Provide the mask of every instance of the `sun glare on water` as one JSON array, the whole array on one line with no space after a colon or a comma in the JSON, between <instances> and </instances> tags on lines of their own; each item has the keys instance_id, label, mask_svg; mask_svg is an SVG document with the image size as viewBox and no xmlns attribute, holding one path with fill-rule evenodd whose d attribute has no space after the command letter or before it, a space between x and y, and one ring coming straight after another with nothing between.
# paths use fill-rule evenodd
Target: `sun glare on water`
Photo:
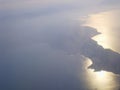
<instances>
[{"instance_id":1,"label":"sun glare on water","mask_svg":"<svg viewBox=\"0 0 120 90\"><path fill-rule=\"evenodd\" d=\"M101 34L98 35L93 37L92 39L98 42L98 44L104 47L104 48L108 48L113 50L117 52L120 52L120 46L118 42L119 42L119 37L118 39L120 31L120 27L119 22L120 24L120 17L119 19L120 14L120 10L112 10L110 11L102 12L94 14L88 15L89 16L84 18L86 19L81 20L85 22L83 25L83 26L87 26L95 28L97 31L101 33Z\"/></svg>"},{"instance_id":2,"label":"sun glare on water","mask_svg":"<svg viewBox=\"0 0 120 90\"><path fill-rule=\"evenodd\" d=\"M91 90L117 90L114 88L116 88L118 84L117 83L115 80L115 76L112 72L108 72L103 70L99 71L95 71L94 69L88 69L87 67L91 65L92 63L93 62L89 59L88 58L85 64L87 73L86 71L87 78L86 79L86 80L90 89Z\"/></svg>"},{"instance_id":3,"label":"sun glare on water","mask_svg":"<svg viewBox=\"0 0 120 90\"><path fill-rule=\"evenodd\" d=\"M99 71L95 73L97 74L96 75L100 78L98 79L104 79L102 78L106 77L106 72L104 71Z\"/></svg>"}]
</instances>

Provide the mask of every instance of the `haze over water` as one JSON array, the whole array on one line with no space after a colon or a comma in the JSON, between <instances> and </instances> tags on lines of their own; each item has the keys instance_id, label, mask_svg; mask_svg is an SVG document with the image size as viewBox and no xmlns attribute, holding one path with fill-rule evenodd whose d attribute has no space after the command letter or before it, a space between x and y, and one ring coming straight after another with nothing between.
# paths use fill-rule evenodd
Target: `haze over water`
<instances>
[{"instance_id":1,"label":"haze over water","mask_svg":"<svg viewBox=\"0 0 120 90\"><path fill-rule=\"evenodd\" d=\"M119 41L120 31L120 26L119 22L120 11L119 9L111 9L113 10L103 11L105 12L100 12L93 14L89 15L83 19L86 22L82 25L87 26L89 26L95 28L99 33L100 31L100 34L95 36L92 38L93 40L97 41L98 44L102 46L106 49L111 49L119 53L120 53L120 45L119 43L120 39ZM94 86L98 87L98 90L100 89L101 90L118 90L117 88L115 89L115 87L119 86L119 84L115 78L116 78L118 77L114 74L110 72L104 71L102 71L94 72L94 74L93 74L94 68L93 71L92 70L91 68L89 71L88 69L89 73L88 75L91 75L91 71L92 72L92 76L94 76L94 78L96 78L94 82L93 78L91 81L93 81L91 85L92 86L96 85Z\"/></svg>"},{"instance_id":2,"label":"haze over water","mask_svg":"<svg viewBox=\"0 0 120 90\"><path fill-rule=\"evenodd\" d=\"M118 0L99 0L95 1L85 0L57 0L21 0L1 0L0 3L0 65L0 90L120 90L120 64L120 46L119 42L120 30L120 17L120 11L119 7L120 1Z\"/></svg>"},{"instance_id":3,"label":"haze over water","mask_svg":"<svg viewBox=\"0 0 120 90\"><path fill-rule=\"evenodd\" d=\"M95 40L101 45L105 48L109 48L115 51L120 52L119 38L120 34L119 36L120 32L120 23L119 25L120 21L120 17L119 19L120 14L120 10L118 9L112 9L114 10L109 10L104 12L100 12L95 14L89 15L87 19L86 20L86 24L84 25L92 27L97 29L97 31L101 33L101 34L94 37L92 38Z\"/></svg>"}]
</instances>

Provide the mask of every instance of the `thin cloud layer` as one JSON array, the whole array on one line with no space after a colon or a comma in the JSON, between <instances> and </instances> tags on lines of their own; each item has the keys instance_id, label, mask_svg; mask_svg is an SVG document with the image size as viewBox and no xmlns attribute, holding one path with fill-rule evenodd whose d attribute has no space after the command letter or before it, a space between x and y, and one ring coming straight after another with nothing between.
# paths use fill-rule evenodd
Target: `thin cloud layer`
<instances>
[{"instance_id":1,"label":"thin cloud layer","mask_svg":"<svg viewBox=\"0 0 120 90\"><path fill-rule=\"evenodd\" d=\"M2 10L6 11L10 10L11 11L25 11L25 12L30 9L32 11L36 10L38 11L42 9L43 10L47 8L56 8L56 9L58 8L62 10L69 8L73 9L77 9L84 10L82 9L89 10L91 9L89 8L93 8L93 9L97 6L98 6L101 1L101 0L94 1L84 0L20 0L22 1L16 0L1 0L0 10L2 11Z\"/></svg>"},{"instance_id":2,"label":"thin cloud layer","mask_svg":"<svg viewBox=\"0 0 120 90\"><path fill-rule=\"evenodd\" d=\"M0 49L2 50L0 55L1 59L0 67L1 73L1 82L1 88L4 89L12 88L13 90L22 88L23 90L27 88L32 90L35 89L55 89L59 90L60 89L65 90L67 89L72 90L76 89L85 90L87 86L86 85L83 78L84 78L85 67L83 66L83 62L85 59L83 56L90 58L93 62L93 65L89 67L96 69L94 70L106 70L115 73L120 73L118 62L119 64L120 55L117 53L110 50L105 49L97 44L98 43L94 41L90 38L95 35L99 34L95 29L88 27L86 27L80 26L75 23L70 23L66 21L66 25L65 23L60 23L55 26L50 25L46 27L39 25L41 21L36 22L37 23L39 22L39 24L32 24L35 23L32 19L32 23L30 22L20 22L20 21L16 23L16 26L8 26L11 28L7 29L7 28L3 26L4 31L1 31L1 45ZM78 77L81 76L81 78Z\"/></svg>"},{"instance_id":3,"label":"thin cloud layer","mask_svg":"<svg viewBox=\"0 0 120 90\"><path fill-rule=\"evenodd\" d=\"M13 0L9 2L1 1L2 7L0 4L0 9L2 13L0 16L0 43L1 41L0 48L0 73L1 71L0 78L0 89L10 89L14 90L19 89L25 90L27 89L32 90L37 89L41 89L68 90L73 90L77 89L82 90L86 90L87 85L84 80L85 68L84 64L85 57L89 58L93 61L93 65L90 66L90 68L94 68L96 70L106 70L115 73L120 73L119 67L118 62L119 64L120 55L114 51L105 49L101 46L100 46L93 40L91 38L99 33L94 28L81 26L76 20L76 16L79 14L75 14L71 11L68 12L63 10L67 7L73 7L78 5L82 8L88 7L88 5L92 6L97 5L95 1L94 2L86 0L82 1L75 0L75 2L71 1L63 1L58 2L54 0L49 3L47 1L43 1L23 0L18 2ZM61 7L64 3L66 7ZM31 7L31 2L34 2ZM35 6L36 8L30 9ZM43 7L39 6L43 4ZM80 9L83 15L82 9ZM39 10L40 8L40 12L38 12Z\"/></svg>"}]
</instances>

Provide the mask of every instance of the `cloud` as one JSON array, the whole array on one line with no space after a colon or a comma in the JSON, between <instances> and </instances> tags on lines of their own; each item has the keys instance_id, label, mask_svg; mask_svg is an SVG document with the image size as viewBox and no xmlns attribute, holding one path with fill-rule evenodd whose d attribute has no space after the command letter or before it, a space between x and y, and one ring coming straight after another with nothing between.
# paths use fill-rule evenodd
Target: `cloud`
<instances>
[{"instance_id":1,"label":"cloud","mask_svg":"<svg viewBox=\"0 0 120 90\"><path fill-rule=\"evenodd\" d=\"M117 63L119 63L119 59L120 55L110 50L107 50L100 46L94 41L90 38L95 35L99 34L95 29L88 27L86 27L80 26L74 23L68 23L67 20L65 25L65 23L54 26L51 25L43 28L43 25L35 24L36 27L37 25L37 29L35 29L34 24L34 20L32 24L28 23L23 23L17 22L18 25L16 29L15 27L8 30L4 28L5 29L2 33L2 37L0 40L2 42L0 47L2 51L0 57L1 57L0 70L2 74L0 76L3 77L1 84L2 85L2 89L10 88L15 89L21 88L26 89L24 88L31 89L60 89L67 90L65 89L73 90L77 88L81 90L85 90L86 86L85 82L82 78L84 78L85 67L83 66L83 62L85 59L83 55L93 60L93 64L90 68L95 68L95 70L106 70L111 71L115 73L119 73L119 69L115 69L120 67ZM28 25L29 29L26 27L24 27ZM117 61L113 63L113 59L114 61L116 60ZM79 78L80 74L81 78ZM42 21L37 20L40 22ZM23 25L26 24L25 26Z\"/></svg>"},{"instance_id":2,"label":"cloud","mask_svg":"<svg viewBox=\"0 0 120 90\"><path fill-rule=\"evenodd\" d=\"M19 19L14 18L10 19L4 19L2 23L1 21L0 40L1 44L0 49L1 49L0 54L1 52L0 59L1 57L0 66L0 70L2 74L0 76L1 79L0 84L1 84L0 88L3 89L9 89L9 88L14 90L22 88L23 90L30 89L60 89L64 90L69 89L73 90L76 88L82 89L86 87L83 80L82 81L82 77L84 77L84 74L80 72L85 70L83 65L83 61L85 58L80 54L75 52L79 52L75 50L74 42L77 43L79 41L75 41L80 37L76 34L79 32L79 24L76 24L76 23L64 18L60 15L61 16L49 16L33 18L29 19L30 18L23 18L23 17ZM87 36L87 32L86 32L82 34ZM79 75L81 76L81 80L80 81ZM88 35L92 37L92 34ZM70 40L73 39L72 41Z\"/></svg>"},{"instance_id":3,"label":"cloud","mask_svg":"<svg viewBox=\"0 0 120 90\"><path fill-rule=\"evenodd\" d=\"M15 88L36 89L40 88L41 89L58 89L62 88L63 90L70 89L72 90L76 88L80 88L80 82L78 77L79 73L79 69L81 71L85 70L82 67L82 62L81 60L85 59L80 55L70 55L65 51L61 49L59 49L59 45L56 49L53 45L56 45L56 40L54 41L55 37L57 40L59 36L57 38L58 32L55 36L55 31L52 31L51 29L51 33L49 33L42 31L38 35L36 32L35 36L33 32L33 36L29 36L28 32L24 32L26 36L22 36L21 31L19 32L20 35L17 34L19 33L16 33L17 35L13 36L13 38L7 38L8 42L7 40L6 42L4 38L4 42L2 42L3 47L2 45L0 48L2 48L4 53L2 53L0 57L1 57L0 70L2 74L0 76L4 78L1 80L2 89L6 88L10 88L14 89ZM64 34L64 31L62 31L61 34ZM9 43L8 44L7 46L5 42ZM81 89L82 87L83 83L82 85L81 83ZM66 33L65 36L67 33L66 31ZM36 37L37 35L37 39Z\"/></svg>"},{"instance_id":4,"label":"cloud","mask_svg":"<svg viewBox=\"0 0 120 90\"><path fill-rule=\"evenodd\" d=\"M56 0L58 1L54 0L49 0L51 1L47 0L24 0L18 1L20 0L1 0L0 11L10 11L14 12L12 11L16 12L21 11L25 12L29 10L32 11L38 11L39 13L39 9L41 12L41 9L44 10L53 8L51 9L58 9L64 11L64 9L74 9L87 10L91 10L90 8L94 9L97 5L98 6L101 1L101 0L94 1L84 0L79 1L81 0Z\"/></svg>"},{"instance_id":5,"label":"cloud","mask_svg":"<svg viewBox=\"0 0 120 90\"><path fill-rule=\"evenodd\" d=\"M85 57L89 58L93 61L93 65L89 66L94 69L97 70L107 70L116 73L120 73L119 68L120 68L118 64L119 63L120 55L114 51L105 49L97 44L98 43L94 41L90 38L95 35L100 34L93 28L80 26L80 22L79 24L75 19L76 19L76 14L71 14L74 12L68 13L55 13L51 15L50 12L53 11L49 8L45 10L43 10L43 15L41 16L36 17L36 13L32 12L33 16L32 18L26 18L31 15L30 14L26 15L26 11L28 13L26 10L24 15L24 11L17 11L21 14L16 14L11 18L10 14L9 14L7 19L6 17L0 21L0 43L1 41L0 48L0 69L1 73L0 76L1 82L0 80L1 89L7 89L11 88L13 90L20 89L24 90L29 89L60 89L64 90L68 89L71 90L75 90L76 88L80 90L86 90L87 85L84 79L85 65L84 67L83 63L86 58ZM6 15L7 11L2 16ZM45 15L44 12L47 14L49 15ZM53 10L54 11L55 7Z\"/></svg>"}]
</instances>

